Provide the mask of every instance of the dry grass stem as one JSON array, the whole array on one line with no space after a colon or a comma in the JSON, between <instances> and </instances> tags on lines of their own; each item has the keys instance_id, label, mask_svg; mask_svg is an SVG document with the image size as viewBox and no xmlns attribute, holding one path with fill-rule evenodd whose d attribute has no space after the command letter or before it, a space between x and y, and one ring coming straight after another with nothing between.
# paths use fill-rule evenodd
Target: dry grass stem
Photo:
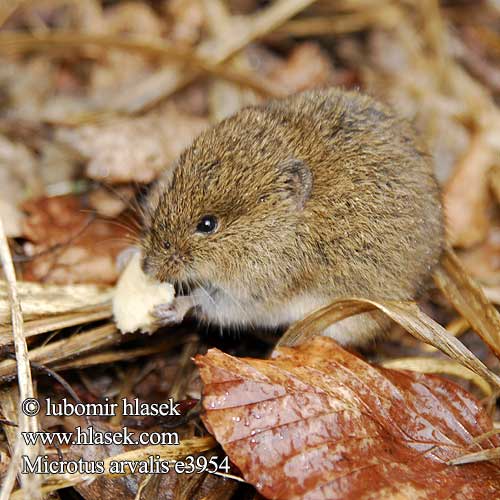
<instances>
[{"instance_id":1,"label":"dry grass stem","mask_svg":"<svg viewBox=\"0 0 500 500\"><path fill-rule=\"evenodd\" d=\"M422 373L434 373L455 376L472 382L488 397L493 394L491 386L481 377L456 361L445 359L418 357L405 357L385 361L381 363L381 366L392 369L416 371Z\"/></svg>"},{"instance_id":2,"label":"dry grass stem","mask_svg":"<svg viewBox=\"0 0 500 500\"><path fill-rule=\"evenodd\" d=\"M84 354L97 349L118 344L123 340L124 336L118 332L114 324L109 324L81 333L73 335L71 337L56 341L32 350L29 354L29 360L42 364L50 366L56 362ZM15 373L16 362L12 360L5 360L0 363L0 379L10 379Z\"/></svg>"},{"instance_id":3,"label":"dry grass stem","mask_svg":"<svg viewBox=\"0 0 500 500\"><path fill-rule=\"evenodd\" d=\"M466 273L457 257L451 250L447 250L441 260L440 266L433 275L437 285L455 308L469 323L474 331L484 340L494 353L500 358L500 314L485 296L480 286Z\"/></svg>"},{"instance_id":4,"label":"dry grass stem","mask_svg":"<svg viewBox=\"0 0 500 500\"><path fill-rule=\"evenodd\" d=\"M92 312L79 312L59 315L43 318L36 320L29 321L25 323L25 338L26 338L61 329L90 323L101 320L110 318L112 314L109 306L105 306ZM0 346L8 345L13 341L10 327L0 328Z\"/></svg>"},{"instance_id":5,"label":"dry grass stem","mask_svg":"<svg viewBox=\"0 0 500 500\"><path fill-rule=\"evenodd\" d=\"M142 347L123 350L117 350L100 352L55 364L54 369L60 371L62 370L86 368L92 366L104 365L120 361L125 361L162 352L166 352L183 343L193 341L195 336L186 335L175 337L169 337L148 347Z\"/></svg>"},{"instance_id":6,"label":"dry grass stem","mask_svg":"<svg viewBox=\"0 0 500 500\"><path fill-rule=\"evenodd\" d=\"M95 285L53 285L22 281L17 283L17 290L23 313L24 320L40 318L45 318L50 315L63 314L79 311L84 313L109 307L113 292L112 288ZM0 325L8 323L10 317L8 297L8 287L6 282L0 280Z\"/></svg>"},{"instance_id":7,"label":"dry grass stem","mask_svg":"<svg viewBox=\"0 0 500 500\"><path fill-rule=\"evenodd\" d=\"M28 398L34 398L34 392L26 340L24 336L23 323L23 316L19 299L13 262L3 224L0 217L0 259L5 277L10 305L12 329L16 357L16 361L12 361L14 371L17 367L17 376L20 400L23 401ZM22 455L26 455L32 459L37 455L38 448L27 445L21 437L20 432L37 432L39 428L37 417L29 417L24 414L19 406L18 424L19 428L18 440L21 444L16 446L16 452L10 463L5 484L0 495L0 500L8 499L13 483L11 477L16 474L19 466L18 461ZM35 499L40 498L39 483L39 477L34 474L21 475L22 488L26 496Z\"/></svg>"},{"instance_id":8,"label":"dry grass stem","mask_svg":"<svg viewBox=\"0 0 500 500\"><path fill-rule=\"evenodd\" d=\"M340 35L365 30L377 26L383 29L390 29L397 25L401 20L401 10L393 6L386 6L382 9L376 7L372 9L367 9L359 12L349 13L327 17L307 17L290 21L286 23L280 28L273 32L273 36L287 36L304 37L328 35Z\"/></svg>"},{"instance_id":9,"label":"dry grass stem","mask_svg":"<svg viewBox=\"0 0 500 500\"><path fill-rule=\"evenodd\" d=\"M362 298L349 298L336 300L331 304L320 309L290 327L277 344L277 346L291 346L302 343L316 335L320 335L326 328L335 322L350 316L371 310L377 309L381 311L401 326L416 338L437 348L490 383L495 389L495 393L500 387L500 377L492 372L468 349L457 339L451 335L440 325L420 310L415 302L383 301L374 301Z\"/></svg>"},{"instance_id":10,"label":"dry grass stem","mask_svg":"<svg viewBox=\"0 0 500 500\"><path fill-rule=\"evenodd\" d=\"M460 465L491 460L496 460L500 458L500 448L493 448L460 456L448 462L449 465Z\"/></svg>"}]
</instances>

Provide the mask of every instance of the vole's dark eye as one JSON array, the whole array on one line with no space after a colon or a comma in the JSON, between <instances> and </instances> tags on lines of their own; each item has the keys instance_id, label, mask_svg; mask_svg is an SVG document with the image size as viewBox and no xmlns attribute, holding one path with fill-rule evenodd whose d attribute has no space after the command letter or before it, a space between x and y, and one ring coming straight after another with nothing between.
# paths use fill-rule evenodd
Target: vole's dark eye
<instances>
[{"instance_id":1,"label":"vole's dark eye","mask_svg":"<svg viewBox=\"0 0 500 500\"><path fill-rule=\"evenodd\" d=\"M201 218L196 228L197 232L207 234L213 233L217 229L218 223L217 218L212 215L206 215Z\"/></svg>"}]
</instances>

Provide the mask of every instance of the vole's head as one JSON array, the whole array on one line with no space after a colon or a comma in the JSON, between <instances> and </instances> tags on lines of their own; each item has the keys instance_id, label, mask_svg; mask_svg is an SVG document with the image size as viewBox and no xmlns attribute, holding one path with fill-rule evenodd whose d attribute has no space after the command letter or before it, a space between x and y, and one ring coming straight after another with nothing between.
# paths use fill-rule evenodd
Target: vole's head
<instances>
[{"instance_id":1,"label":"vole's head","mask_svg":"<svg viewBox=\"0 0 500 500\"><path fill-rule=\"evenodd\" d=\"M273 128L271 119L262 119L259 110L249 109L225 121L201 135L181 156L175 168L158 182L148 200L150 214L145 223L145 235L143 241L144 271L160 280L180 284L208 284L217 287L227 287L236 284L252 283L253 277L258 277L260 282L268 282L271 287L275 269L293 261L289 254L295 252L293 243L301 213L311 192L312 180L310 170Z\"/></svg>"}]
</instances>

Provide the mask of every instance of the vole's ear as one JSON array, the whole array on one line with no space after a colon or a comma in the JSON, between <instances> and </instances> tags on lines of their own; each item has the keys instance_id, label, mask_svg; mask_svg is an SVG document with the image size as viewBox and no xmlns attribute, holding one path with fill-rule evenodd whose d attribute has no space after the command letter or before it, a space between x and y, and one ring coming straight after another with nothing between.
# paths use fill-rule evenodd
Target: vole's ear
<instances>
[{"instance_id":1,"label":"vole's ear","mask_svg":"<svg viewBox=\"0 0 500 500\"><path fill-rule=\"evenodd\" d=\"M297 209L302 210L311 193L313 182L312 174L309 167L304 161L293 158L291 158L279 164L280 173L285 182L286 190L285 188L286 195L292 198L296 202Z\"/></svg>"}]
</instances>

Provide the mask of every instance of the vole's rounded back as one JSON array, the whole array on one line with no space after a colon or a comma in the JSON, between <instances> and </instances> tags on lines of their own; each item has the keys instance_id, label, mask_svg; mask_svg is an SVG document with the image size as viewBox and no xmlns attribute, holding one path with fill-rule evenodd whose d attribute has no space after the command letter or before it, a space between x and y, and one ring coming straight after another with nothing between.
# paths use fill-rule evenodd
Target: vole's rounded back
<instances>
[{"instance_id":1,"label":"vole's rounded back","mask_svg":"<svg viewBox=\"0 0 500 500\"><path fill-rule=\"evenodd\" d=\"M204 319L221 324L276 326L288 324L340 296L359 296L377 299L412 299L421 292L440 256L443 242L443 228L440 198L431 160L410 124L394 115L388 108L368 97L352 92L331 89L303 93L292 97L245 109L202 134L181 156L175 170L165 173L150 200L152 217L148 220L144 242L144 269L161 280L176 282L191 287L195 314ZM331 334L344 342L363 340L373 328L347 320Z\"/></svg>"}]
</instances>

